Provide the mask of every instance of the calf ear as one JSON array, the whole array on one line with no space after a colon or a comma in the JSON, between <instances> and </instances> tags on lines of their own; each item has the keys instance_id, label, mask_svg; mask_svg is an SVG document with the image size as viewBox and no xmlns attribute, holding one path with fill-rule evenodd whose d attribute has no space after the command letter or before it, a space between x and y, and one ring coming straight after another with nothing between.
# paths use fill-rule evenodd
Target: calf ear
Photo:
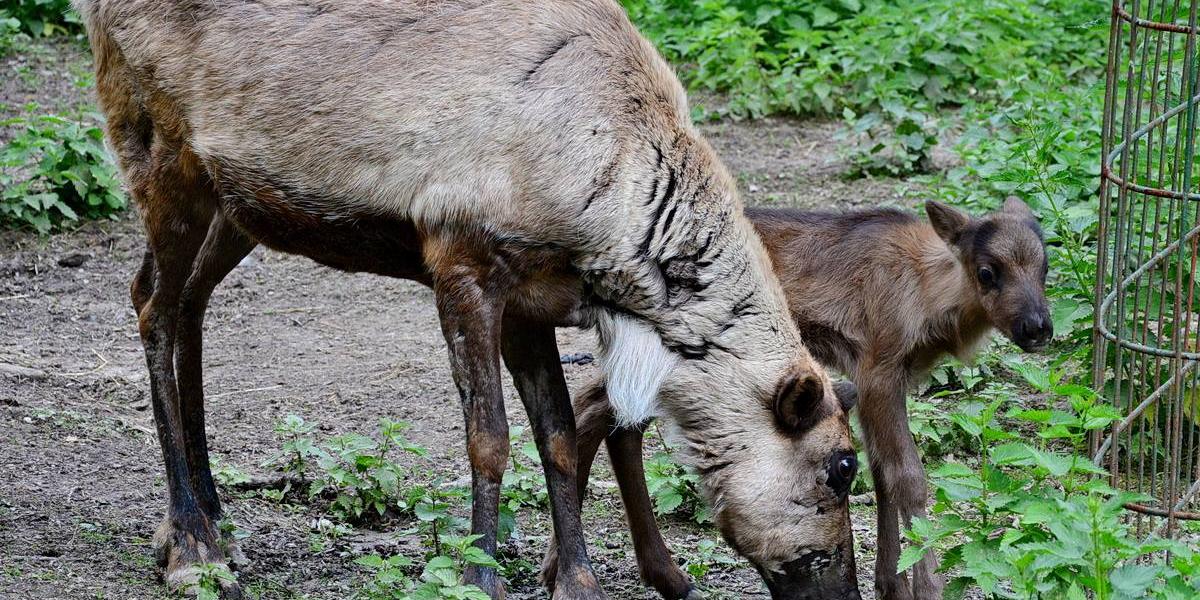
<instances>
[{"instance_id":1,"label":"calf ear","mask_svg":"<svg viewBox=\"0 0 1200 600\"><path fill-rule=\"evenodd\" d=\"M1035 215L1026 203L1017 196L1009 196L1006 200L1003 205L1002 211L1006 213L1031 219L1036 219Z\"/></svg>"},{"instance_id":2,"label":"calf ear","mask_svg":"<svg viewBox=\"0 0 1200 600\"><path fill-rule=\"evenodd\" d=\"M955 246L969 225L970 216L964 212L939 202L931 200L925 203L926 212L935 231L945 242Z\"/></svg>"},{"instance_id":3,"label":"calf ear","mask_svg":"<svg viewBox=\"0 0 1200 600\"><path fill-rule=\"evenodd\" d=\"M849 381L839 381L834 384L834 392L844 412L848 412L855 407L858 401L858 390L855 384Z\"/></svg>"},{"instance_id":4,"label":"calf ear","mask_svg":"<svg viewBox=\"0 0 1200 600\"><path fill-rule=\"evenodd\" d=\"M774 401L774 411L777 423L781 430L790 433L801 433L814 425L819 419L819 413L825 390L821 380L815 373L796 370L791 372L783 378L776 393Z\"/></svg>"}]
</instances>

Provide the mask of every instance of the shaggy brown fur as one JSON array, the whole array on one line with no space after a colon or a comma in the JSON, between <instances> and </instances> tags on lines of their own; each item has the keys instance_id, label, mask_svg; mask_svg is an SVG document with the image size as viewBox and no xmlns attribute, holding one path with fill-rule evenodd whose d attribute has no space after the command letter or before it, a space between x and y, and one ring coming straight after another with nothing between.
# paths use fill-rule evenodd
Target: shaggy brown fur
<instances>
[{"instance_id":1,"label":"shaggy brown fur","mask_svg":"<svg viewBox=\"0 0 1200 600\"><path fill-rule=\"evenodd\" d=\"M927 488L922 465L907 424L905 389L923 380L937 361L948 354L967 360L990 329L998 329L1028 352L1042 348L1053 335L1044 292L1047 263L1041 231L1026 204L1011 197L999 212L977 219L935 201L926 204L930 224L894 210L872 210L840 214L764 209L747 210L767 246L787 294L792 315L808 347L821 362L850 376L861 394L860 413L878 499L879 535L875 585L878 598L928 600L942 597L935 557L930 557L914 566L912 582L895 572L900 549L899 526L925 514ZM602 388L582 393L576 400L581 459L578 484L582 495L595 451L606 438L633 532L643 578L668 598L677 598L692 585L670 556L655 526L641 471L641 429L614 428ZM544 576L552 577L556 566L552 549L543 568Z\"/></svg>"},{"instance_id":2,"label":"shaggy brown fur","mask_svg":"<svg viewBox=\"0 0 1200 600\"><path fill-rule=\"evenodd\" d=\"M502 356L524 402L543 458L560 556L555 598L603 598L587 557L578 514L574 420L555 345L555 325L596 326L610 392L626 421L660 413L676 427L688 461L706 474L702 483L724 532L773 584L833 598L856 597L846 499L823 484L828 457L850 451L847 422L824 371L802 346L766 253L743 213L732 178L690 123L684 92L668 67L612 0L450 0L443 2L384 0L76 0L91 38L110 141L145 224L149 250L131 289L150 372L153 408L168 475L169 508L155 545L171 586L189 586L200 562L223 562L232 551L213 526L222 512L209 469L204 428L200 325L211 290L256 243L304 255L336 268L413 279L433 288L464 413L472 475L472 528L485 552L495 552L498 497L508 450L500 367ZM504 587L493 569L471 568L465 578L499 599Z\"/></svg>"}]
</instances>

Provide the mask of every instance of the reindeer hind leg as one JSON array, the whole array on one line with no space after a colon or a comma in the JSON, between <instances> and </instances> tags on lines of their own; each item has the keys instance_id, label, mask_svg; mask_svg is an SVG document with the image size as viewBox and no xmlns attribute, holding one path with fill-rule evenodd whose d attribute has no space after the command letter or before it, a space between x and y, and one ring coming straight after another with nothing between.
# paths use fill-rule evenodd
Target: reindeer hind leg
<instances>
[{"instance_id":1,"label":"reindeer hind leg","mask_svg":"<svg viewBox=\"0 0 1200 600\"><path fill-rule=\"evenodd\" d=\"M153 411L167 474L169 504L166 518L154 538L156 554L170 588L191 588L198 580L200 563L225 563L214 525L199 503L188 463L187 441L174 362L182 293L216 208L210 188L197 181L198 165L194 156L159 145L147 153L149 163L127 171L133 193L140 207L148 238L147 256L131 288L149 371ZM240 598L240 590L233 584L223 590L226 598Z\"/></svg>"},{"instance_id":2,"label":"reindeer hind leg","mask_svg":"<svg viewBox=\"0 0 1200 600\"><path fill-rule=\"evenodd\" d=\"M209 299L214 289L257 244L247 237L222 213L218 213L212 222L205 240L182 292L180 301L178 337L175 349L176 373L187 462L192 486L200 506L211 521L215 523L221 520L223 512L211 472L205 426L205 412L202 356L203 322ZM246 563L245 557L236 546L236 542L222 532L222 543L225 553L237 567Z\"/></svg>"}]
</instances>

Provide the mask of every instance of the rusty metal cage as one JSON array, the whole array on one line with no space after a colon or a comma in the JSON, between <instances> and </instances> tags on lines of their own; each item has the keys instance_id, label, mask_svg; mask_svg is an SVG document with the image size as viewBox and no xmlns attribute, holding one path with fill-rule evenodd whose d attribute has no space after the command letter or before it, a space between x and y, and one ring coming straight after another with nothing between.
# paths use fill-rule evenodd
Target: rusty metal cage
<instances>
[{"instance_id":1,"label":"rusty metal cage","mask_svg":"<svg viewBox=\"0 0 1200 600\"><path fill-rule=\"evenodd\" d=\"M1182 520L1200 519L1200 346L1197 341L1200 324L1197 301L1197 242L1200 230L1195 148L1200 94L1197 57L1197 0L1113 0L1104 118L1095 338L1094 378L1098 391L1123 413L1124 418L1092 442L1096 461L1109 469L1114 487L1143 494L1150 499L1129 504L1140 532L1175 536Z\"/></svg>"}]
</instances>

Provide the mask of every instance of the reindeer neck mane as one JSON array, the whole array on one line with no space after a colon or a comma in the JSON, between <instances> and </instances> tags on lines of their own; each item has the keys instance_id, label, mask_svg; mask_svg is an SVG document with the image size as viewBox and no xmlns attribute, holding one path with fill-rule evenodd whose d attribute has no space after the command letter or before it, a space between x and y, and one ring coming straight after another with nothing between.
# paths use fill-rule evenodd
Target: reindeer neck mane
<instances>
[{"instance_id":1,"label":"reindeer neck mane","mask_svg":"<svg viewBox=\"0 0 1200 600\"><path fill-rule=\"evenodd\" d=\"M750 222L743 216L734 181L705 141L695 132L684 128L671 137L648 141L644 156L625 172L620 203L624 212L619 241L607 255L619 262L590 281L607 306L593 315L601 340L601 358L617 420L623 424L637 423L657 413L660 401L665 415L679 418L687 406L712 404L724 397L759 396L759 387L778 376L785 366L803 352L769 259ZM740 393L719 393L720 385L746 385ZM745 371L745 365L755 365L750 374Z\"/></svg>"}]
</instances>

